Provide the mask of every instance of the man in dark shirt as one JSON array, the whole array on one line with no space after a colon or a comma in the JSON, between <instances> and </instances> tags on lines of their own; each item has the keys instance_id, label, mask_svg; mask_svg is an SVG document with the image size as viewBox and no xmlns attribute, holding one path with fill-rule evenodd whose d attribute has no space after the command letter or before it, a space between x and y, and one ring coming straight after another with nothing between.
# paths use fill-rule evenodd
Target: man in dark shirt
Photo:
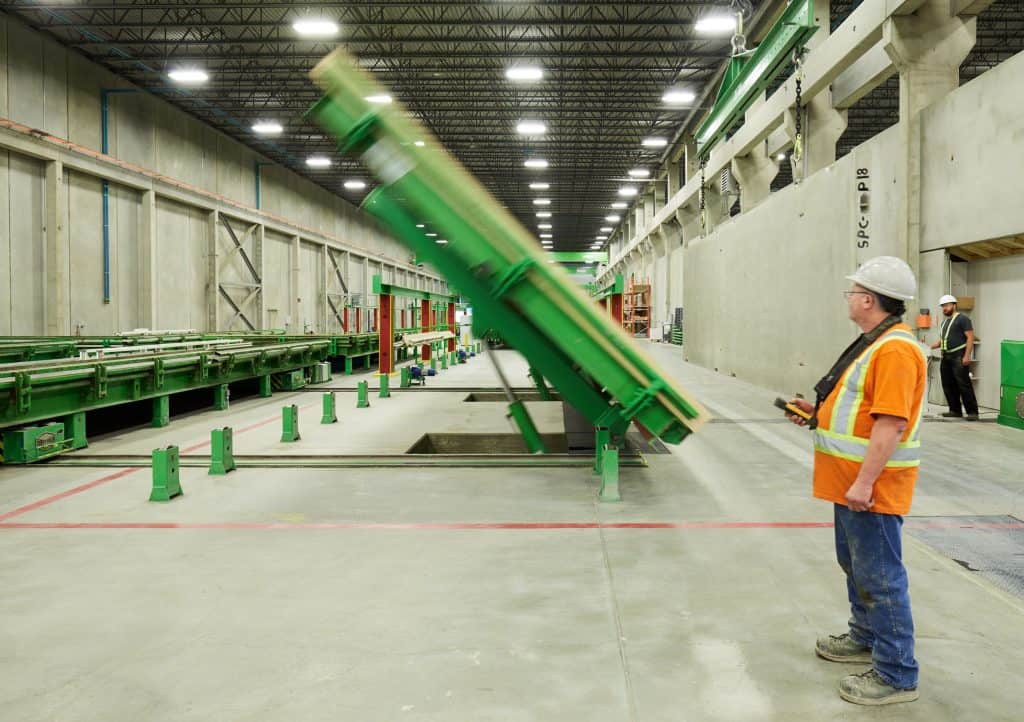
<instances>
[{"instance_id":1,"label":"man in dark shirt","mask_svg":"<svg viewBox=\"0 0 1024 722\"><path fill-rule=\"evenodd\" d=\"M968 317L957 310L957 299L951 295L944 295L939 302L945 319L939 328L939 340L931 345L932 349L940 348L942 353L940 369L942 386L950 410L941 416L959 418L963 416L962 407L968 421L978 421L978 406L971 381L969 369L975 340L972 323Z\"/></svg>"}]
</instances>

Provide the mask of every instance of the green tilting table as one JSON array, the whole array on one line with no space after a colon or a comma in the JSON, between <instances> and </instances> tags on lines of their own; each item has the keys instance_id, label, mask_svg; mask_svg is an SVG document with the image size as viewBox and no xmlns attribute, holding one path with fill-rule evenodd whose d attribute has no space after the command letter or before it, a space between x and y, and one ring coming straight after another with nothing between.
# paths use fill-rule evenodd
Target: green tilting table
<instances>
[{"instance_id":1,"label":"green tilting table","mask_svg":"<svg viewBox=\"0 0 1024 722\"><path fill-rule=\"evenodd\" d=\"M365 99L384 90L343 51L336 51L314 69L312 76L327 94L309 113L339 139L342 150L358 155L382 184L367 197L363 208L379 219L422 260L432 264L474 307L474 329L479 337L486 328L496 329L596 427L622 434L632 421L668 443L679 443L706 420L706 411L654 365L643 351L606 317L557 264L549 264L532 236L419 123L408 117L401 105L374 106ZM448 243L440 246L415 225L427 222L442 232Z\"/></svg>"}]
</instances>

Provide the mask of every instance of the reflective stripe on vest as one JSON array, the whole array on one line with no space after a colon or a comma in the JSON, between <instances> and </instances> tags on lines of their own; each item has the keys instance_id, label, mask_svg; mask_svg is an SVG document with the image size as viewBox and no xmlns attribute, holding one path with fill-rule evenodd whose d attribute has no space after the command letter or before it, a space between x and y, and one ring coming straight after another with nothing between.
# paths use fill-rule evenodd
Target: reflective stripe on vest
<instances>
[{"instance_id":1,"label":"reflective stripe on vest","mask_svg":"<svg viewBox=\"0 0 1024 722\"><path fill-rule=\"evenodd\" d=\"M814 432L814 449L822 453L860 463L864 461L869 443L869 439L854 435L855 422L864 398L864 389L871 360L879 348L890 342L910 343L921 354L920 346L912 333L902 330L894 330L885 334L874 344L864 351L844 374L837 386L839 396L834 405L828 429L817 428ZM920 433L924 398L912 421L911 429L906 441L900 442L886 464L886 468L903 468L920 466Z\"/></svg>"},{"instance_id":2,"label":"reflective stripe on vest","mask_svg":"<svg viewBox=\"0 0 1024 722\"><path fill-rule=\"evenodd\" d=\"M941 340L941 351L945 353L951 353L966 348L966 342L952 349L948 348L948 337L954 323L960 314L959 312L955 312L948 321L943 332Z\"/></svg>"}]
</instances>

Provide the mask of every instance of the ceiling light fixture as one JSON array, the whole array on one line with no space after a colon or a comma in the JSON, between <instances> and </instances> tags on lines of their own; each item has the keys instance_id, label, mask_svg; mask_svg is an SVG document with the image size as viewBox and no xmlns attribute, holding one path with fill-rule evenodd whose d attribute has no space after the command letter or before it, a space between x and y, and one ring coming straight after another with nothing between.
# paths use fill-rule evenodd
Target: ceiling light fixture
<instances>
[{"instance_id":1,"label":"ceiling light fixture","mask_svg":"<svg viewBox=\"0 0 1024 722\"><path fill-rule=\"evenodd\" d=\"M419 229L425 228L425 224L416 224L416 228L421 228Z\"/></svg>"},{"instance_id":2,"label":"ceiling light fixture","mask_svg":"<svg viewBox=\"0 0 1024 722\"><path fill-rule=\"evenodd\" d=\"M515 66L507 69L505 75L508 80L517 81L534 81L543 79L543 70L535 66Z\"/></svg>"},{"instance_id":3,"label":"ceiling light fixture","mask_svg":"<svg viewBox=\"0 0 1024 722\"><path fill-rule=\"evenodd\" d=\"M541 211L536 213L536 217L539 218L550 218L552 217L552 213L547 211Z\"/></svg>"},{"instance_id":4,"label":"ceiling light fixture","mask_svg":"<svg viewBox=\"0 0 1024 722\"><path fill-rule=\"evenodd\" d=\"M426 233L425 235L428 237L435 238L439 235L436 233Z\"/></svg>"},{"instance_id":5,"label":"ceiling light fixture","mask_svg":"<svg viewBox=\"0 0 1024 722\"><path fill-rule=\"evenodd\" d=\"M533 204L539 206L547 206L551 204L551 200L546 198L538 198L533 200Z\"/></svg>"},{"instance_id":6,"label":"ceiling light fixture","mask_svg":"<svg viewBox=\"0 0 1024 722\"><path fill-rule=\"evenodd\" d=\"M543 230L547 230L552 228L552 224L546 223L540 223L542 224L538 224L538 228Z\"/></svg>"},{"instance_id":7,"label":"ceiling light fixture","mask_svg":"<svg viewBox=\"0 0 1024 722\"><path fill-rule=\"evenodd\" d=\"M414 145L418 147L423 147L426 145L425 141L419 140L415 141L414 140Z\"/></svg>"},{"instance_id":8,"label":"ceiling light fixture","mask_svg":"<svg viewBox=\"0 0 1024 722\"><path fill-rule=\"evenodd\" d=\"M782 161L786 160L786 154L784 153L779 153L776 157L777 161Z\"/></svg>"},{"instance_id":9,"label":"ceiling light fixture","mask_svg":"<svg viewBox=\"0 0 1024 722\"><path fill-rule=\"evenodd\" d=\"M638 189L633 186L623 186L618 189L618 195L625 197L635 197L638 193Z\"/></svg>"},{"instance_id":10,"label":"ceiling light fixture","mask_svg":"<svg viewBox=\"0 0 1024 722\"><path fill-rule=\"evenodd\" d=\"M684 105L693 102L696 98L696 94L691 91L685 90L667 90L662 97L662 102L669 105Z\"/></svg>"},{"instance_id":11,"label":"ceiling light fixture","mask_svg":"<svg viewBox=\"0 0 1024 722\"><path fill-rule=\"evenodd\" d=\"M650 178L650 171L646 169L640 168L628 170L628 176L635 178Z\"/></svg>"},{"instance_id":12,"label":"ceiling light fixture","mask_svg":"<svg viewBox=\"0 0 1024 722\"><path fill-rule=\"evenodd\" d=\"M444 245L448 243L449 242L445 239L437 239L435 242L438 244Z\"/></svg>"},{"instance_id":13,"label":"ceiling light fixture","mask_svg":"<svg viewBox=\"0 0 1024 722\"><path fill-rule=\"evenodd\" d=\"M538 183L530 183L528 187L532 190L547 190L551 187L549 183L536 182Z\"/></svg>"},{"instance_id":14,"label":"ceiling light fixture","mask_svg":"<svg viewBox=\"0 0 1024 722\"><path fill-rule=\"evenodd\" d=\"M646 137L642 139L641 144L643 147L656 148L662 148L667 146L668 140L662 137Z\"/></svg>"},{"instance_id":15,"label":"ceiling light fixture","mask_svg":"<svg viewBox=\"0 0 1024 722\"><path fill-rule=\"evenodd\" d=\"M597 236L594 238L598 241L606 241L608 238L608 236L602 235L601 236Z\"/></svg>"},{"instance_id":16,"label":"ceiling light fixture","mask_svg":"<svg viewBox=\"0 0 1024 722\"><path fill-rule=\"evenodd\" d=\"M208 74L203 70L196 68L179 68L169 72L167 77L176 82L185 85L196 85L204 83L209 80Z\"/></svg>"},{"instance_id":17,"label":"ceiling light fixture","mask_svg":"<svg viewBox=\"0 0 1024 722\"><path fill-rule=\"evenodd\" d=\"M315 168L323 168L331 166L332 163L330 159L324 156L311 156L306 159L307 166Z\"/></svg>"},{"instance_id":18,"label":"ceiling light fixture","mask_svg":"<svg viewBox=\"0 0 1024 722\"><path fill-rule=\"evenodd\" d=\"M608 226L604 226L599 229L601 233L609 233L613 231L613 227Z\"/></svg>"},{"instance_id":19,"label":"ceiling light fixture","mask_svg":"<svg viewBox=\"0 0 1024 722\"><path fill-rule=\"evenodd\" d=\"M391 104L393 99L390 95L384 94L375 95L367 96L363 99L368 102L381 105Z\"/></svg>"},{"instance_id":20,"label":"ceiling light fixture","mask_svg":"<svg viewBox=\"0 0 1024 722\"><path fill-rule=\"evenodd\" d=\"M544 169L548 168L548 161L544 159L540 158L532 158L525 161L524 164L525 167L531 169Z\"/></svg>"},{"instance_id":21,"label":"ceiling light fixture","mask_svg":"<svg viewBox=\"0 0 1024 722\"><path fill-rule=\"evenodd\" d=\"M516 129L519 134L524 135L541 135L547 132L547 127L545 123L541 121L529 120L523 120L517 124Z\"/></svg>"},{"instance_id":22,"label":"ceiling light fixture","mask_svg":"<svg viewBox=\"0 0 1024 722\"><path fill-rule=\"evenodd\" d=\"M737 25L735 16L719 15L711 15L703 18L697 21L694 28L697 33L709 35L714 34L723 34L735 32Z\"/></svg>"},{"instance_id":23,"label":"ceiling light fixture","mask_svg":"<svg viewBox=\"0 0 1024 722\"><path fill-rule=\"evenodd\" d=\"M553 237L551 233L541 233L539 238L546 239L550 239Z\"/></svg>"},{"instance_id":24,"label":"ceiling light fixture","mask_svg":"<svg viewBox=\"0 0 1024 722\"><path fill-rule=\"evenodd\" d=\"M298 34L304 37L319 38L325 38L332 37L338 34L339 30L337 23L326 18L305 17L295 21L292 26L294 31Z\"/></svg>"},{"instance_id":25,"label":"ceiling light fixture","mask_svg":"<svg viewBox=\"0 0 1024 722\"><path fill-rule=\"evenodd\" d=\"M253 132L263 135L275 135L279 134L284 130L281 124L275 121L258 121L252 125Z\"/></svg>"},{"instance_id":26,"label":"ceiling light fixture","mask_svg":"<svg viewBox=\"0 0 1024 722\"><path fill-rule=\"evenodd\" d=\"M360 180L350 180L344 182L344 188L351 190L362 190L366 188L366 183Z\"/></svg>"},{"instance_id":27,"label":"ceiling light fixture","mask_svg":"<svg viewBox=\"0 0 1024 722\"><path fill-rule=\"evenodd\" d=\"M606 221L613 223L619 222L622 218L618 215L612 214L605 217Z\"/></svg>"},{"instance_id":28,"label":"ceiling light fixture","mask_svg":"<svg viewBox=\"0 0 1024 722\"><path fill-rule=\"evenodd\" d=\"M611 204L611 208L616 209L624 209L628 208L628 204L624 202L615 202Z\"/></svg>"}]
</instances>

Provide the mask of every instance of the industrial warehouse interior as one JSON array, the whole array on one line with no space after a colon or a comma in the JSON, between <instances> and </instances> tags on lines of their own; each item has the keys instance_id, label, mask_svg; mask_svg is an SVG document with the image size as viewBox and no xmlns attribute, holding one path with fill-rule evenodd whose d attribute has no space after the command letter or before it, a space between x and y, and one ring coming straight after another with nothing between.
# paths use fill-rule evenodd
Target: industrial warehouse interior
<instances>
[{"instance_id":1,"label":"industrial warehouse interior","mask_svg":"<svg viewBox=\"0 0 1024 722\"><path fill-rule=\"evenodd\" d=\"M11 722L304 721L678 722L682 720L1020 720L1024 646L1024 0L680 0L676 2L9 0L0 6L0 710Z\"/></svg>"}]
</instances>

